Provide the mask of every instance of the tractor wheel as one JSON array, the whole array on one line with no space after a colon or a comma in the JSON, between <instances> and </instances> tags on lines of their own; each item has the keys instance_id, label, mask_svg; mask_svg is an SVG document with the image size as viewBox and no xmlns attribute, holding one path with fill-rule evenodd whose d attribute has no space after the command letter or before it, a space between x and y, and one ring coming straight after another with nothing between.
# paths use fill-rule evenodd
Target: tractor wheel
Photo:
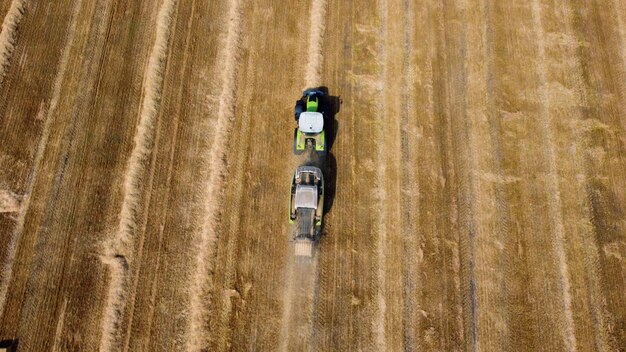
<instances>
[{"instance_id":1,"label":"tractor wheel","mask_svg":"<svg viewBox=\"0 0 626 352\"><path fill-rule=\"evenodd\" d=\"M295 130L294 128L293 146L293 153L296 155L300 155L304 153L304 151L302 150L298 150L297 147L297 141L298 143L297 136L297 127Z\"/></svg>"}]
</instances>

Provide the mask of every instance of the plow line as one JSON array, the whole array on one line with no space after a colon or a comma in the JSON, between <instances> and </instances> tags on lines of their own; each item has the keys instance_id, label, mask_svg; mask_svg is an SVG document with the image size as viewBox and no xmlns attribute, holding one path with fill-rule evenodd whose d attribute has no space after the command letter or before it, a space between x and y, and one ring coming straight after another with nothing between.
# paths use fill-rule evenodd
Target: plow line
<instances>
[{"instance_id":1,"label":"plow line","mask_svg":"<svg viewBox=\"0 0 626 352\"><path fill-rule=\"evenodd\" d=\"M241 29L242 5L239 0L230 0L229 5L227 35L220 55L221 71L221 91L217 111L217 121L215 125L215 137L210 149L207 164L209 176L205 185L202 199L206 199L204 211L205 220L198 236L195 261L195 271L192 275L190 293L190 315L189 324L187 328L186 349L190 351L200 350L207 347L207 325L208 307L205 301L206 288L210 286L213 267L211 261L215 254L215 248L218 237L217 229L219 214L223 201L223 190L227 167L226 160L227 146L234 117L234 110L236 97L238 64L241 48Z\"/></svg>"},{"instance_id":2,"label":"plow line","mask_svg":"<svg viewBox=\"0 0 626 352\"><path fill-rule=\"evenodd\" d=\"M143 97L137 129L134 138L134 144L124 177L122 206L120 211L118 228L115 234L105 245L102 261L109 266L110 281L102 323L102 336L99 349L103 351L118 350L121 320L125 307L129 281L129 267L132 263L132 259L135 237L139 227L137 219L141 209L142 203L143 183L154 145L155 126L159 110L170 35L173 14L177 4L177 0L164 0L159 10L157 17L155 41L149 59L143 85Z\"/></svg>"},{"instance_id":3,"label":"plow line","mask_svg":"<svg viewBox=\"0 0 626 352\"><path fill-rule=\"evenodd\" d=\"M18 31L18 27L24 15L26 2L25 0L14 0L11 4L2 24L2 28L0 32L0 85L1 85L8 69L15 47Z\"/></svg>"}]
</instances>

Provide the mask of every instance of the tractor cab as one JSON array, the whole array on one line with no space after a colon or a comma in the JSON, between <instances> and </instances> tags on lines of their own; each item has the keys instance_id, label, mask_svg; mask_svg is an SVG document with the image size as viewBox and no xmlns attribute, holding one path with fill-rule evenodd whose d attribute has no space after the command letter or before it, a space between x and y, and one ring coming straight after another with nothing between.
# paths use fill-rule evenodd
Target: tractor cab
<instances>
[{"instance_id":1,"label":"tractor cab","mask_svg":"<svg viewBox=\"0 0 626 352\"><path fill-rule=\"evenodd\" d=\"M298 155L304 153L306 149L324 153L327 149L324 126L325 94L320 90L312 89L310 90L305 90L301 99L296 102L295 111L295 118L298 123L298 127L294 130L294 153Z\"/></svg>"}]
</instances>

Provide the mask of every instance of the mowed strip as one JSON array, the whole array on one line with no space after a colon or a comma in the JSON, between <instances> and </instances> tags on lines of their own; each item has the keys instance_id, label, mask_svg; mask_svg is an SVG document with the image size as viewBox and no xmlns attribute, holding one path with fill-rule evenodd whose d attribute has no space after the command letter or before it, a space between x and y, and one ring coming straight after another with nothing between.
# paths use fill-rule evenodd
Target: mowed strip
<instances>
[{"instance_id":1,"label":"mowed strip","mask_svg":"<svg viewBox=\"0 0 626 352\"><path fill-rule=\"evenodd\" d=\"M343 101L336 119L338 124L337 135L331 150L334 160L329 161L335 168L334 176L335 191L332 207L325 209L328 213L324 217L324 236L321 237L318 248L318 294L316 298L313 324L315 351L326 351L332 349L358 349L357 345L352 347L347 340L354 340L349 335L353 332L351 311L354 305L361 301L351 295L351 284L343 280L352 270L349 246L353 238L352 218L346 215L349 210L346 196L354 194L354 189L344 187L350 184L351 177L344 173L339 173L337 169L350 170L349 158L340 156L350 154L352 138L351 129L349 100L352 94L352 88L347 77L351 63L353 30L355 17L353 17L351 4L340 1L328 1L324 46L324 55L322 77L321 81L327 86L332 94L340 95Z\"/></svg>"},{"instance_id":2,"label":"mowed strip","mask_svg":"<svg viewBox=\"0 0 626 352\"><path fill-rule=\"evenodd\" d=\"M508 234L508 222L503 187L506 177L502 172L500 146L497 137L498 125L493 116L494 92L493 83L493 32L497 27L491 15L492 3L488 0L484 0L478 7L466 2L464 10L467 46L463 50L467 50L467 84L466 111L469 154L473 165L469 176L473 195L470 200L475 222L469 233L471 254L469 266L474 269L474 276L470 278L470 289L475 301L471 303L473 320L465 325L473 325L472 332L468 337L476 348L488 350L503 350L509 347L506 304L503 293L503 288L507 277L504 268L503 242Z\"/></svg>"},{"instance_id":3,"label":"mowed strip","mask_svg":"<svg viewBox=\"0 0 626 352\"><path fill-rule=\"evenodd\" d=\"M158 121L150 170L152 182L145 188L151 195L145 209L145 230L140 236L143 243L137 254L137 267L132 276L133 284L122 328L124 335L124 348L130 350L152 350L160 348L183 349L190 342L185 340L190 317L191 307L188 286L198 268L194 257L199 250L208 252L210 248L200 248L198 234L202 232L207 220L204 210L210 200L199 196L198 190L204 188L209 178L211 150L215 140L216 114L221 85L214 77L219 77L220 66L218 62L219 36L225 29L217 30L213 23L225 23L228 10L226 4L197 0L186 6L178 6L176 19L172 26L171 45L168 56Z\"/></svg>"},{"instance_id":4,"label":"mowed strip","mask_svg":"<svg viewBox=\"0 0 626 352\"><path fill-rule=\"evenodd\" d=\"M14 271L14 278L10 286L4 323L16 330L23 347L38 350L49 350L55 347L62 348L95 349L100 339L100 322L107 279L99 258L101 241L115 225L121 201L120 184L132 143L132 137L139 107L143 67L150 48L150 39L156 14L152 5L147 3L129 6L121 3L85 4L81 9L74 46L67 63L72 70L61 90L62 95L50 133L49 141L33 191L30 210L27 216L16 259L20 264ZM133 61L138 65L124 65Z\"/></svg>"},{"instance_id":5,"label":"mowed strip","mask_svg":"<svg viewBox=\"0 0 626 352\"><path fill-rule=\"evenodd\" d=\"M580 62L580 86L584 104L580 111L580 119L574 126L578 136L584 143L581 152L586 168L586 194L590 212L590 222L583 225L590 228L588 256L592 263L598 266L598 278L591 277L596 298L602 303L600 319L604 318L609 347L616 348L626 345L626 303L623 298L626 290L626 225L626 150L624 142L626 134L626 109L623 102L626 97L626 84L624 80L626 73L626 44L624 35L625 5L617 1L602 1L594 4L575 0L570 8L573 46ZM601 329L595 335L604 333Z\"/></svg>"},{"instance_id":6,"label":"mowed strip","mask_svg":"<svg viewBox=\"0 0 626 352\"><path fill-rule=\"evenodd\" d=\"M442 48L445 52L445 82L449 83L444 92L447 96L450 139L449 150L455 177L457 189L453 215L458 223L457 230L460 266L460 287L462 302L463 338L462 342L467 350L479 348L479 320L480 308L479 304L481 285L478 276L481 272L481 265L477 250L486 234L483 225L485 221L485 194L478 178L479 172L487 155L480 147L488 149L489 145L478 145L489 141L481 138L482 129L480 122L484 106L481 105L481 94L484 89L484 81L481 63L483 59L480 38L476 38L476 27L473 22L477 20L470 12L466 2L442 5L443 19Z\"/></svg>"},{"instance_id":7,"label":"mowed strip","mask_svg":"<svg viewBox=\"0 0 626 352\"><path fill-rule=\"evenodd\" d=\"M408 33L404 3L389 1L379 2L381 45L380 49L381 77L381 87L378 110L376 114L379 120L377 142L378 175L377 195L379 199L376 212L379 217L378 234L378 302L381 307L375 320L376 350L404 350L405 342L404 312L411 298L404 296L405 283L404 277L407 273L408 263L414 255L405 251L405 246L409 244L404 236L412 236L403 231L403 226L410 226L401 222L407 213L416 210L416 205L409 202L403 203L402 195L406 186L402 184L404 167L410 160L407 154L403 154L404 131L407 125L408 114L406 110L407 86L411 78L406 75L408 66L409 48L406 41ZM409 246L411 252L415 247Z\"/></svg>"},{"instance_id":8,"label":"mowed strip","mask_svg":"<svg viewBox=\"0 0 626 352\"><path fill-rule=\"evenodd\" d=\"M279 348L280 321L284 307L282 299L287 285L284 280L289 245L288 200L290 178L294 171L291 166L293 138L293 102L301 93L308 46L308 20L300 15L309 11L309 2L285 7L277 0L263 4L243 3L241 10L241 51L237 79L238 91L234 108L235 118L231 138L233 142L227 156L229 181L226 186L220 225L213 283L209 298L209 343L210 349L219 351L228 349L245 350L257 348L270 350ZM280 40L258 41L258 38L280 38ZM302 334L301 330L289 332Z\"/></svg>"},{"instance_id":9,"label":"mowed strip","mask_svg":"<svg viewBox=\"0 0 626 352\"><path fill-rule=\"evenodd\" d=\"M415 2L408 5L420 15L414 21L414 30L409 26L405 35L409 48L407 93L401 152L409 157L402 171L403 196L409 203L402 202L403 228L405 235L405 308L404 347L408 349L421 349L435 351L461 349L465 339L461 285L461 272L458 203L459 193L458 174L455 170L455 151L453 147L452 120L454 112L451 106L451 87L448 83L461 75L453 71L460 46L449 42L450 21L441 3L431 2L421 3Z\"/></svg>"},{"instance_id":10,"label":"mowed strip","mask_svg":"<svg viewBox=\"0 0 626 352\"><path fill-rule=\"evenodd\" d=\"M141 236L145 221L141 216L145 213L144 204L150 201L150 194L144 197L144 186L151 187L154 171L149 168L153 158L153 146L159 142L154 133L159 123L159 114L163 80L166 69L172 23L175 16L177 2L173 0L163 0L160 5L156 19L153 43L145 69L142 90L142 101L133 142L133 148L127 163L122 186L123 198L119 215L119 224L113 235L104 241L102 261L109 269L109 284L101 326L102 326L101 350L118 350L122 344L120 326L130 297L132 310L134 287L131 273L136 269L135 260L136 254L141 256L143 247L143 236Z\"/></svg>"},{"instance_id":11,"label":"mowed strip","mask_svg":"<svg viewBox=\"0 0 626 352\"><path fill-rule=\"evenodd\" d=\"M593 213L591 200L588 193L590 186L588 165L586 161L589 146L592 140L587 133L590 121L585 121L581 103L586 101L584 90L583 61L578 54L582 45L575 39L573 9L569 4L550 4L544 5L543 22L547 31L546 50L550 94L552 101L550 107L555 118L554 129L556 133L555 145L559 155L557 165L561 195L564 230L567 235L565 243L565 250L571 271L572 297L572 311L577 347L580 351L593 349L606 350L616 347L610 335L611 323L607 314L606 299L602 290L599 262L599 247L594 238L595 232L592 226Z\"/></svg>"},{"instance_id":12,"label":"mowed strip","mask_svg":"<svg viewBox=\"0 0 626 352\"><path fill-rule=\"evenodd\" d=\"M7 286L11 275L11 268L23 218L26 207L22 208L22 204L26 204L36 173L36 161L39 142L49 124L47 113L54 95L52 88L56 75L45 74L50 67L58 68L61 54L70 28L71 9L60 11L57 18L51 19L35 6L29 6L29 15L22 19L20 27L13 27L15 39L21 38L22 45L7 43L13 46L11 54L2 58L5 75L0 86L0 139L0 191L3 195L3 209L0 213L0 233L4 234L0 239L0 262L2 266L0 298L0 311L3 309ZM52 33L49 28L56 28ZM12 30L8 26L5 31ZM44 31L47 35L41 36Z\"/></svg>"},{"instance_id":13,"label":"mowed strip","mask_svg":"<svg viewBox=\"0 0 626 352\"><path fill-rule=\"evenodd\" d=\"M194 264L195 269L190 280L191 287L188 293L190 301L189 307L190 317L187 327L186 336L187 349L192 350L205 349L208 343L207 324L210 303L204 298L213 288L213 272L219 220L221 213L223 198L224 181L227 176L227 164L226 159L230 142L229 138L234 118L234 105L236 100L238 64L241 47L241 3L237 1L228 1L227 6L227 22L224 27L218 54L219 63L216 69L219 87L216 93L216 104L214 111L216 118L214 138L205 158L207 177L201 187L204 200L203 217L200 230L197 234L196 250Z\"/></svg>"},{"instance_id":14,"label":"mowed strip","mask_svg":"<svg viewBox=\"0 0 626 352\"><path fill-rule=\"evenodd\" d=\"M315 330L313 321L317 309L316 305L318 278L319 248L315 244L313 258L304 261L294 255L295 245L293 241L288 250L284 271L286 286L283 291L281 326L279 341L279 351L304 350L311 350L315 344L317 335ZM322 84L324 37L327 18L326 13L328 5L326 1L311 0L310 5L310 16L309 23L303 20L298 28L298 33L301 38L308 34L308 52L298 59L305 62L297 64L305 66L304 88L317 88ZM322 161L320 166L324 174L325 188L325 204L330 197L329 186L333 181L328 166L328 161ZM303 164L309 157L306 152L302 156L290 155L288 167L290 171ZM330 139L332 126L325 125L326 138ZM295 227L291 224L288 228L288 236L292 236ZM325 146L329 149L331 142ZM325 158L330 158L328 153ZM330 152L327 148L326 153Z\"/></svg>"},{"instance_id":15,"label":"mowed strip","mask_svg":"<svg viewBox=\"0 0 626 352\"><path fill-rule=\"evenodd\" d=\"M553 39L557 37L566 38L567 34L557 33L569 24L557 15L563 13L543 4L536 5L493 4L494 67L494 100L498 130L494 135L501 147L504 191L509 222L510 236L503 242L507 276L503 293L506 297L509 343L516 345L535 346L538 340L554 349L590 348L584 344L602 343L602 336L589 336L591 312L597 303L587 290L593 277L593 266L579 249L588 246L585 242L585 229L578 224L586 222L584 192L579 183L565 181L584 173L576 154L571 152L571 144L581 148L576 134L564 126L576 120L576 103L561 93L576 85L576 61L563 59L573 55L568 46L556 45ZM554 283L552 294L547 294L544 283L548 279ZM598 331L602 329L602 317L597 315ZM550 319L550 325L539 326L544 319ZM530 58L534 58L533 65L525 65ZM511 12L520 14L512 20ZM520 45L514 43L537 43Z\"/></svg>"}]
</instances>

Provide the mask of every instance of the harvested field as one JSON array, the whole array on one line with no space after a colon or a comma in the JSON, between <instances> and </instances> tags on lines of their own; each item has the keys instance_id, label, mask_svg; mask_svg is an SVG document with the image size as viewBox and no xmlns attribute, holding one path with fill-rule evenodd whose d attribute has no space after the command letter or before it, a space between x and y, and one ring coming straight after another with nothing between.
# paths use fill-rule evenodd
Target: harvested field
<instances>
[{"instance_id":1,"label":"harvested field","mask_svg":"<svg viewBox=\"0 0 626 352\"><path fill-rule=\"evenodd\" d=\"M149 351L160 350L221 351L271 350L290 351L461 351L626 351L626 57L626 4L617 0L448 1L382 0L356 3L336 0L283 1L199 0L94 1L64 0L45 2L6 0L0 8L0 340L19 339L19 351ZM323 233L311 261L295 259L287 208L290 180L302 158L293 155L293 104L304 88L324 85L339 105L326 166L327 202Z\"/></svg>"}]
</instances>

